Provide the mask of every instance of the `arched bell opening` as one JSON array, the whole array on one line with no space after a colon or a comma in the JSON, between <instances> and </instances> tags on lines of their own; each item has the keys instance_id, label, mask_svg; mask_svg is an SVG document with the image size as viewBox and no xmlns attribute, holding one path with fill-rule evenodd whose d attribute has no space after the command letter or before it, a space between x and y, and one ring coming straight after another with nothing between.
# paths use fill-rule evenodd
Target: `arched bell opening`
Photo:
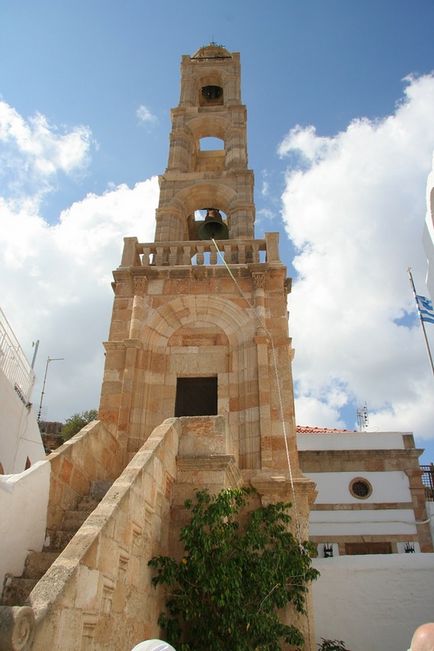
<instances>
[{"instance_id":1,"label":"arched bell opening","mask_svg":"<svg viewBox=\"0 0 434 651\"><path fill-rule=\"evenodd\" d=\"M199 97L199 105L203 107L208 106L218 106L224 104L224 91L222 86L218 83L206 83L200 86Z\"/></svg>"},{"instance_id":2,"label":"arched bell opening","mask_svg":"<svg viewBox=\"0 0 434 651\"><path fill-rule=\"evenodd\" d=\"M199 209L190 214L187 219L189 236L189 240L224 240L229 238L228 216L224 211L214 207L206 207L208 208Z\"/></svg>"},{"instance_id":3,"label":"arched bell opening","mask_svg":"<svg viewBox=\"0 0 434 651\"><path fill-rule=\"evenodd\" d=\"M224 87L224 81L221 72L217 69L208 71L208 73L197 78L196 83L197 102L200 107L211 107L224 105L225 94Z\"/></svg>"},{"instance_id":4,"label":"arched bell opening","mask_svg":"<svg viewBox=\"0 0 434 651\"><path fill-rule=\"evenodd\" d=\"M211 210L220 212L221 220L228 232L226 238L224 237L223 228L219 234L214 233L214 239L224 239L231 238L231 226L232 214L237 204L237 194L234 188L222 182L208 179L178 191L165 206L157 210L157 229L158 241L183 240L196 240L201 239L198 231L199 221L205 221L207 211ZM175 219L178 225L178 219L182 220L182 228L184 235L177 232L175 237L167 237L173 232L172 223ZM201 209L205 211L201 219L194 214ZM218 219L218 215L213 211L210 216ZM212 236L203 239L211 239Z\"/></svg>"}]
</instances>

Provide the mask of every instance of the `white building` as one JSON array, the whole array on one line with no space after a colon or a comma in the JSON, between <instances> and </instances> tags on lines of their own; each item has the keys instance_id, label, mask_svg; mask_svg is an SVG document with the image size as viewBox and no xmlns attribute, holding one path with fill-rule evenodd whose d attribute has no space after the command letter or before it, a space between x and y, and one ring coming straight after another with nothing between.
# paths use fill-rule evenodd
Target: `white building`
<instances>
[{"instance_id":1,"label":"white building","mask_svg":"<svg viewBox=\"0 0 434 651\"><path fill-rule=\"evenodd\" d=\"M0 474L8 474L21 473L35 462L45 458L45 454L36 417L30 401L34 380L34 373L22 350L16 337L4 314L0 308Z\"/></svg>"},{"instance_id":2,"label":"white building","mask_svg":"<svg viewBox=\"0 0 434 651\"><path fill-rule=\"evenodd\" d=\"M434 157L433 160L433 168L429 176L428 175L426 196L427 210L423 237L423 241L427 257L428 268L427 271L427 286L432 299L434 299Z\"/></svg>"},{"instance_id":3,"label":"white building","mask_svg":"<svg viewBox=\"0 0 434 651\"><path fill-rule=\"evenodd\" d=\"M298 426L297 437L301 468L304 474L316 482L317 496L310 514L310 539L317 544L319 557L345 555L426 552L433 552L432 539L425 488L422 481L419 457L424 450L415 448L414 439L412 433L392 432L358 432Z\"/></svg>"}]
</instances>

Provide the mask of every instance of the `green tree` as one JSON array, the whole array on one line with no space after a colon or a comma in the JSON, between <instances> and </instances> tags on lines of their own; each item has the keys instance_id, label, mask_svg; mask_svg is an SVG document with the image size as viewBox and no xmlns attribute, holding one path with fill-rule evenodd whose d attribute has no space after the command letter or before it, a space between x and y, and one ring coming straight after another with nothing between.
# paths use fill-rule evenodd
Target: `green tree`
<instances>
[{"instance_id":1,"label":"green tree","mask_svg":"<svg viewBox=\"0 0 434 651\"><path fill-rule=\"evenodd\" d=\"M77 413L67 419L65 423L62 428L61 433L63 440L66 441L77 433L86 425L93 420L97 419L97 410L93 409L92 410L84 411L80 413Z\"/></svg>"},{"instance_id":2,"label":"green tree","mask_svg":"<svg viewBox=\"0 0 434 651\"><path fill-rule=\"evenodd\" d=\"M253 509L249 501L250 489L222 490L218 495L211 496L207 491L197 491L194 506L190 500L184 504L192 513L190 522L181 530L180 539L184 546L184 555L180 562L166 556L155 557L148 563L156 572L152 583L168 586L167 611L160 615L159 622L164 630L167 641L180 651L229 651L279 651L282 641L301 648L304 643L303 635L296 626L280 623L277 611L291 603L299 613L305 612L305 600L308 583L317 578L318 573L311 565L312 545L308 542L299 543L288 529L291 519L288 513L290 503L277 503Z\"/></svg>"}]
</instances>

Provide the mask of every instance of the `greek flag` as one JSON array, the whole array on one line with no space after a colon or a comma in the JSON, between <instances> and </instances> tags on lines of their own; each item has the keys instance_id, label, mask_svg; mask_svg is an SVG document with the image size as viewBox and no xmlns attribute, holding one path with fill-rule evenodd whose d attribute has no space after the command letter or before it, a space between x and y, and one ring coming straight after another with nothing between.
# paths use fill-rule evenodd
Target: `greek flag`
<instances>
[{"instance_id":1,"label":"greek flag","mask_svg":"<svg viewBox=\"0 0 434 651\"><path fill-rule=\"evenodd\" d=\"M434 309L431 300L425 297L420 295L416 295L416 299L419 312L421 320L428 323L434 323Z\"/></svg>"}]
</instances>

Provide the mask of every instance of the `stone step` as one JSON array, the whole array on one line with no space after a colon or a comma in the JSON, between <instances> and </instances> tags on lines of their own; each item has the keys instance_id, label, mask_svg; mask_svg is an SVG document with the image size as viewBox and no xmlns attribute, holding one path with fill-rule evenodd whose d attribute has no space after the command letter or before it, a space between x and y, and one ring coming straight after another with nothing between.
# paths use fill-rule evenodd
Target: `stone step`
<instances>
[{"instance_id":1,"label":"stone step","mask_svg":"<svg viewBox=\"0 0 434 651\"><path fill-rule=\"evenodd\" d=\"M5 606L23 606L33 588L39 580L37 579L33 579L17 577L7 577L5 582L1 604Z\"/></svg>"},{"instance_id":2,"label":"stone step","mask_svg":"<svg viewBox=\"0 0 434 651\"><path fill-rule=\"evenodd\" d=\"M45 545L42 552L30 552L26 558L24 570L21 577L7 576L0 604L7 606L20 606L24 604L33 588L73 537L110 488L113 481L92 481L90 493L81 499L76 510L69 510L65 512L61 525L61 529L51 532L48 545Z\"/></svg>"},{"instance_id":3,"label":"stone step","mask_svg":"<svg viewBox=\"0 0 434 651\"><path fill-rule=\"evenodd\" d=\"M61 552L71 540L75 534L76 530L57 530L52 532L50 536L49 543L43 547L43 552Z\"/></svg>"},{"instance_id":4,"label":"stone step","mask_svg":"<svg viewBox=\"0 0 434 651\"><path fill-rule=\"evenodd\" d=\"M91 513L86 510L69 510L64 513L62 524L62 530L67 531L72 531L76 532L81 526Z\"/></svg>"},{"instance_id":5,"label":"stone step","mask_svg":"<svg viewBox=\"0 0 434 651\"><path fill-rule=\"evenodd\" d=\"M26 559L22 578L39 580L46 572L54 561L58 556L60 552L30 552Z\"/></svg>"},{"instance_id":6,"label":"stone step","mask_svg":"<svg viewBox=\"0 0 434 651\"><path fill-rule=\"evenodd\" d=\"M91 482L90 496L100 502L114 482L110 480L97 480Z\"/></svg>"},{"instance_id":7,"label":"stone step","mask_svg":"<svg viewBox=\"0 0 434 651\"><path fill-rule=\"evenodd\" d=\"M77 506L77 510L86 512L86 513L90 514L96 507L99 504L100 500L95 499L89 496L84 496L80 501Z\"/></svg>"}]
</instances>

